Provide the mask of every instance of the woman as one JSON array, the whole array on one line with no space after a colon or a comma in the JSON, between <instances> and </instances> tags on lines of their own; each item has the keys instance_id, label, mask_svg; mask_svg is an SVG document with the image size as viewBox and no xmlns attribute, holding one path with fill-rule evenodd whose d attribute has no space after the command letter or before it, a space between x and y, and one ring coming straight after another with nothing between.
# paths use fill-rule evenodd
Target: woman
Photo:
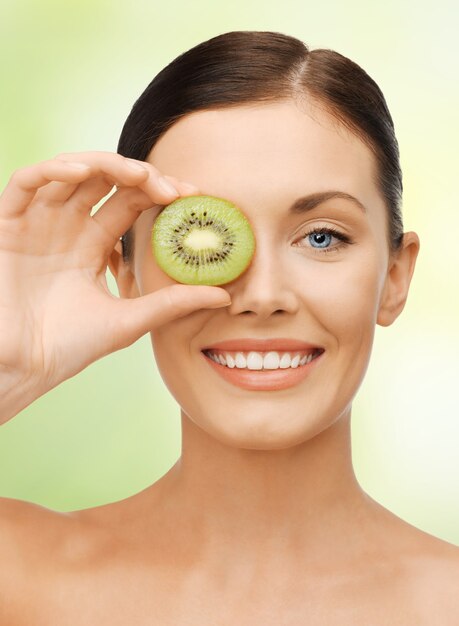
<instances>
[{"instance_id":1,"label":"woman","mask_svg":"<svg viewBox=\"0 0 459 626\"><path fill-rule=\"evenodd\" d=\"M404 233L401 214L402 179L393 122L379 87L358 65L332 50L309 50L301 41L279 33L242 31L219 35L181 55L157 75L135 104L123 128L116 154L97 152L68 154L16 171L0 198L2 267L2 418L5 422L38 397L103 356L127 346L149 331L160 374L181 407L182 455L175 465L155 484L123 501L64 514L11 498L2 500L2 624L289 624L458 624L459 549L410 525L374 501L358 484L352 467L350 425L352 402L368 366L376 324L390 326L404 308L419 248L416 232ZM178 196L208 194L232 200L250 220L258 246L248 271L222 287L178 285L157 266L150 244L150 231L161 208ZM314 356L313 361L270 370L251 371L252 360L267 357L275 359ZM104 280L107 263L117 282L121 298L111 295ZM92 217L91 208L115 186L117 190Z\"/></svg>"}]
</instances>

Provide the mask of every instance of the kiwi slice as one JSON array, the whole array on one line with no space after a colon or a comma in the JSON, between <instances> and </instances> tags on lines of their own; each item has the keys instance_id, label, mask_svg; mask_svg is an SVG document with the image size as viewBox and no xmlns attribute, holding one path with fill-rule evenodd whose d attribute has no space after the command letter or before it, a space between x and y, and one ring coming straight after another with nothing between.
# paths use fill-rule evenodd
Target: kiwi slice
<instances>
[{"instance_id":1,"label":"kiwi slice","mask_svg":"<svg viewBox=\"0 0 459 626\"><path fill-rule=\"evenodd\" d=\"M151 234L152 249L158 264L164 272L178 282L187 284L208 285L222 285L234 280L248 268L255 251L255 239L250 223L238 207L226 199L204 195L180 197L164 208L155 220Z\"/></svg>"}]
</instances>

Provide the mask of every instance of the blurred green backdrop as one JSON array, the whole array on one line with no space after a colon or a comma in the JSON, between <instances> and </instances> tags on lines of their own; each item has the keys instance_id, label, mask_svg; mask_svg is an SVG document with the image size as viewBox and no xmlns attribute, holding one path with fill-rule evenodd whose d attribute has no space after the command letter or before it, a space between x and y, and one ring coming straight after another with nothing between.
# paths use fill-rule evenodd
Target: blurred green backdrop
<instances>
[{"instance_id":1,"label":"blurred green backdrop","mask_svg":"<svg viewBox=\"0 0 459 626\"><path fill-rule=\"evenodd\" d=\"M459 247L457 243L459 216L456 190L459 98L458 5L453 0L395 1L369 4L363 0L308 2L296 0L217 3L212 0L158 2L144 0L122 3L111 0L81 0L63 3L56 0L3 0L0 10L1 95L0 102L0 184L3 189L14 169L53 157L56 153L95 150L115 151L120 131L133 103L158 71L183 51L215 35L232 30L275 30L301 38L311 48L332 48L360 64L381 86L395 123L404 175L404 229L417 231L422 245L407 305L393 327L377 327L372 360L353 408L352 437L355 472L364 489L395 514L424 530L459 546L459 416L456 387L459 340ZM157 373L148 334L132 346L100 360L33 403L0 429L0 495L28 500L62 511L80 509L118 500L140 491L163 475L180 455L179 408ZM112 276L107 272L111 290L118 293Z\"/></svg>"}]
</instances>

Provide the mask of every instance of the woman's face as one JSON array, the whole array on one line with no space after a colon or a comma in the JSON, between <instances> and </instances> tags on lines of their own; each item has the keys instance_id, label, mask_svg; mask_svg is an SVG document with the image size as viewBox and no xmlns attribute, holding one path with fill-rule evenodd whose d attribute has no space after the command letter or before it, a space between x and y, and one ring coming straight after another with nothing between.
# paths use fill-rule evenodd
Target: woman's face
<instances>
[{"instance_id":1,"label":"woman's face","mask_svg":"<svg viewBox=\"0 0 459 626\"><path fill-rule=\"evenodd\" d=\"M163 173L197 185L201 193L225 198L236 204L250 220L256 239L256 252L247 272L223 287L231 294L232 305L219 309L203 309L151 331L155 359L164 381L188 418L209 434L230 446L253 449L279 449L299 444L321 432L350 410L352 400L367 370L389 259L385 206L375 184L375 160L368 146L319 109L302 109L292 101L191 113L174 124L155 145L147 160ZM222 378L202 351L205 347L233 339L272 339L276 338L293 339L319 346L325 350L305 377L280 389L249 389ZM135 225L134 272L140 296L175 283L157 265L150 246L150 234L154 218L153 209L142 213ZM349 199L331 198L304 212L290 212L290 207L301 197L327 191L337 191L354 196L366 209ZM334 236L306 234L317 228L333 228L353 242L346 244Z\"/></svg>"}]
</instances>

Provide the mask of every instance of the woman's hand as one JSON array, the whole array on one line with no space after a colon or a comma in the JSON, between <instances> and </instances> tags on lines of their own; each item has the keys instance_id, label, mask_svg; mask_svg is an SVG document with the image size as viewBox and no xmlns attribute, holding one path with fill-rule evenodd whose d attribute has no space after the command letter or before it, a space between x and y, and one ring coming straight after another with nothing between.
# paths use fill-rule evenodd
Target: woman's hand
<instances>
[{"instance_id":1,"label":"woman's hand","mask_svg":"<svg viewBox=\"0 0 459 626\"><path fill-rule=\"evenodd\" d=\"M0 422L7 420L35 399L105 355L130 345L148 331L171 320L201 308L212 307L230 297L222 288L210 286L173 285L138 298L126 299L116 297L109 291L105 276L109 257L122 234L129 229L142 211L155 206L159 209L181 195L199 193L197 189L171 178L180 193L168 193L161 185L162 174L149 163L131 160L110 152L86 152L59 155L55 158L16 170L0 197ZM114 185L118 188L91 217L92 208L111 191Z\"/></svg>"}]
</instances>

